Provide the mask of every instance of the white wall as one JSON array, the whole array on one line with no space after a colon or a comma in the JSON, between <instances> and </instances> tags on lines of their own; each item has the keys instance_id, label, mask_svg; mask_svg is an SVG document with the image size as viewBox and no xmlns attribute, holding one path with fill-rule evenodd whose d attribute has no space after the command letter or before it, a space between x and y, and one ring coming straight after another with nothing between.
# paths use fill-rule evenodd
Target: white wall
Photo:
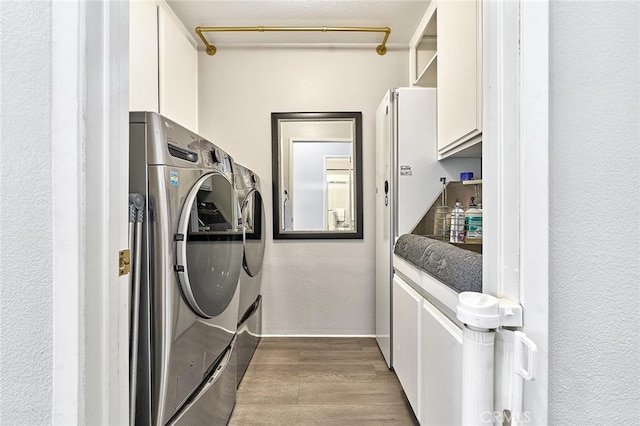
<instances>
[{"instance_id":1,"label":"white wall","mask_svg":"<svg viewBox=\"0 0 640 426\"><path fill-rule=\"evenodd\" d=\"M214 57L199 52L199 133L228 151L236 161L257 172L261 179L267 217L267 243L263 268L264 330L265 334L334 335L373 335L375 331L375 110L387 88L408 85L408 51L390 51L384 56L377 55L373 49L293 48L234 49L221 47ZM364 240L325 241L272 241L271 141L270 112L313 112L317 111L363 111Z\"/></svg>"},{"instance_id":2,"label":"white wall","mask_svg":"<svg viewBox=\"0 0 640 426\"><path fill-rule=\"evenodd\" d=\"M550 220L549 424L637 424L640 418L640 263L638 206L640 157L639 108L640 3L634 1L582 2L551 1L550 6Z\"/></svg>"},{"instance_id":3,"label":"white wall","mask_svg":"<svg viewBox=\"0 0 640 426\"><path fill-rule=\"evenodd\" d=\"M0 2L0 424L50 424L52 419L53 365L53 261L53 250L51 134L52 67L51 40L52 11L49 2Z\"/></svg>"}]
</instances>

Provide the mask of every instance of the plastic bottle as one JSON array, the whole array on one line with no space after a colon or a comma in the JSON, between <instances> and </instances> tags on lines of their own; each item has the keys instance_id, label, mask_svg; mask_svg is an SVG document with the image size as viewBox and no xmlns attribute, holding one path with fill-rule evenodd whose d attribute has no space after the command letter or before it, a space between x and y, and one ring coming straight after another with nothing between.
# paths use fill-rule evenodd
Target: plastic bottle
<instances>
[{"instance_id":1,"label":"plastic bottle","mask_svg":"<svg viewBox=\"0 0 640 426\"><path fill-rule=\"evenodd\" d=\"M440 180L443 186L440 197L441 201L441 205L435 207L434 218L434 238L445 241L449 237L448 226L450 222L450 210L447 204L447 200L446 177L441 177Z\"/></svg>"},{"instance_id":2,"label":"plastic bottle","mask_svg":"<svg viewBox=\"0 0 640 426\"><path fill-rule=\"evenodd\" d=\"M450 243L460 243L464 242L464 234L465 214L460 202L456 201L455 206L451 212Z\"/></svg>"},{"instance_id":3,"label":"plastic bottle","mask_svg":"<svg viewBox=\"0 0 640 426\"><path fill-rule=\"evenodd\" d=\"M482 211L475 203L475 197L471 197L471 202L469 208L465 212L465 242L472 243L482 243Z\"/></svg>"}]
</instances>

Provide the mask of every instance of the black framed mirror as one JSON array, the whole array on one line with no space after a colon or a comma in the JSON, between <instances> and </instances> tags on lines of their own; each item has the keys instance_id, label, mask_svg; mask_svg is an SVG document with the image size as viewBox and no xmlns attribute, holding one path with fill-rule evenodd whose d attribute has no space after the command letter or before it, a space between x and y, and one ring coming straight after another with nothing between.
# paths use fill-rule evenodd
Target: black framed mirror
<instances>
[{"instance_id":1,"label":"black framed mirror","mask_svg":"<svg viewBox=\"0 0 640 426\"><path fill-rule=\"evenodd\" d=\"M271 114L273 196L273 239L363 239L362 182L362 112L283 112Z\"/></svg>"}]
</instances>

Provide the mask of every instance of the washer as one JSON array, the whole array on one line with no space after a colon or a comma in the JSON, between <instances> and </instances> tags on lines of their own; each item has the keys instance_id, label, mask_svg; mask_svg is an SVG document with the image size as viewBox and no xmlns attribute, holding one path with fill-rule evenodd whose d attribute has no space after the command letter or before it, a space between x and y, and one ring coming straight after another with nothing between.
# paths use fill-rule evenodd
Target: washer
<instances>
[{"instance_id":1,"label":"washer","mask_svg":"<svg viewBox=\"0 0 640 426\"><path fill-rule=\"evenodd\" d=\"M261 290L262 268L265 246L265 213L261 194L259 177L251 170L236 163L235 168L236 189L241 207L242 220L245 230L244 244L243 267L240 276L240 295L237 340L237 381L239 385L260 340L262 332L262 303Z\"/></svg>"},{"instance_id":2,"label":"washer","mask_svg":"<svg viewBox=\"0 0 640 426\"><path fill-rule=\"evenodd\" d=\"M145 221L143 225L139 346L137 372L136 425L161 425L177 423L193 425L226 423L235 403L236 368L234 347L239 299L238 283L243 260L243 231L238 200L234 184L232 160L224 151L174 122L154 113L132 112L130 116L130 191L143 194L146 199Z\"/></svg>"}]
</instances>

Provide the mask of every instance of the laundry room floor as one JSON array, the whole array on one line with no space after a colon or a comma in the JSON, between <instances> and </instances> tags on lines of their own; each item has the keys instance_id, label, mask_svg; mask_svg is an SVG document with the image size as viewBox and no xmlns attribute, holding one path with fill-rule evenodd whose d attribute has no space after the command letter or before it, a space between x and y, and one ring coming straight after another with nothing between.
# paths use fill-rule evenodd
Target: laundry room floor
<instances>
[{"instance_id":1,"label":"laundry room floor","mask_svg":"<svg viewBox=\"0 0 640 426\"><path fill-rule=\"evenodd\" d=\"M237 392L237 402L228 425L237 426L250 424L281 425L327 424L336 425L375 424L402 425L417 425L397 378L388 368L374 338L262 338Z\"/></svg>"}]
</instances>

